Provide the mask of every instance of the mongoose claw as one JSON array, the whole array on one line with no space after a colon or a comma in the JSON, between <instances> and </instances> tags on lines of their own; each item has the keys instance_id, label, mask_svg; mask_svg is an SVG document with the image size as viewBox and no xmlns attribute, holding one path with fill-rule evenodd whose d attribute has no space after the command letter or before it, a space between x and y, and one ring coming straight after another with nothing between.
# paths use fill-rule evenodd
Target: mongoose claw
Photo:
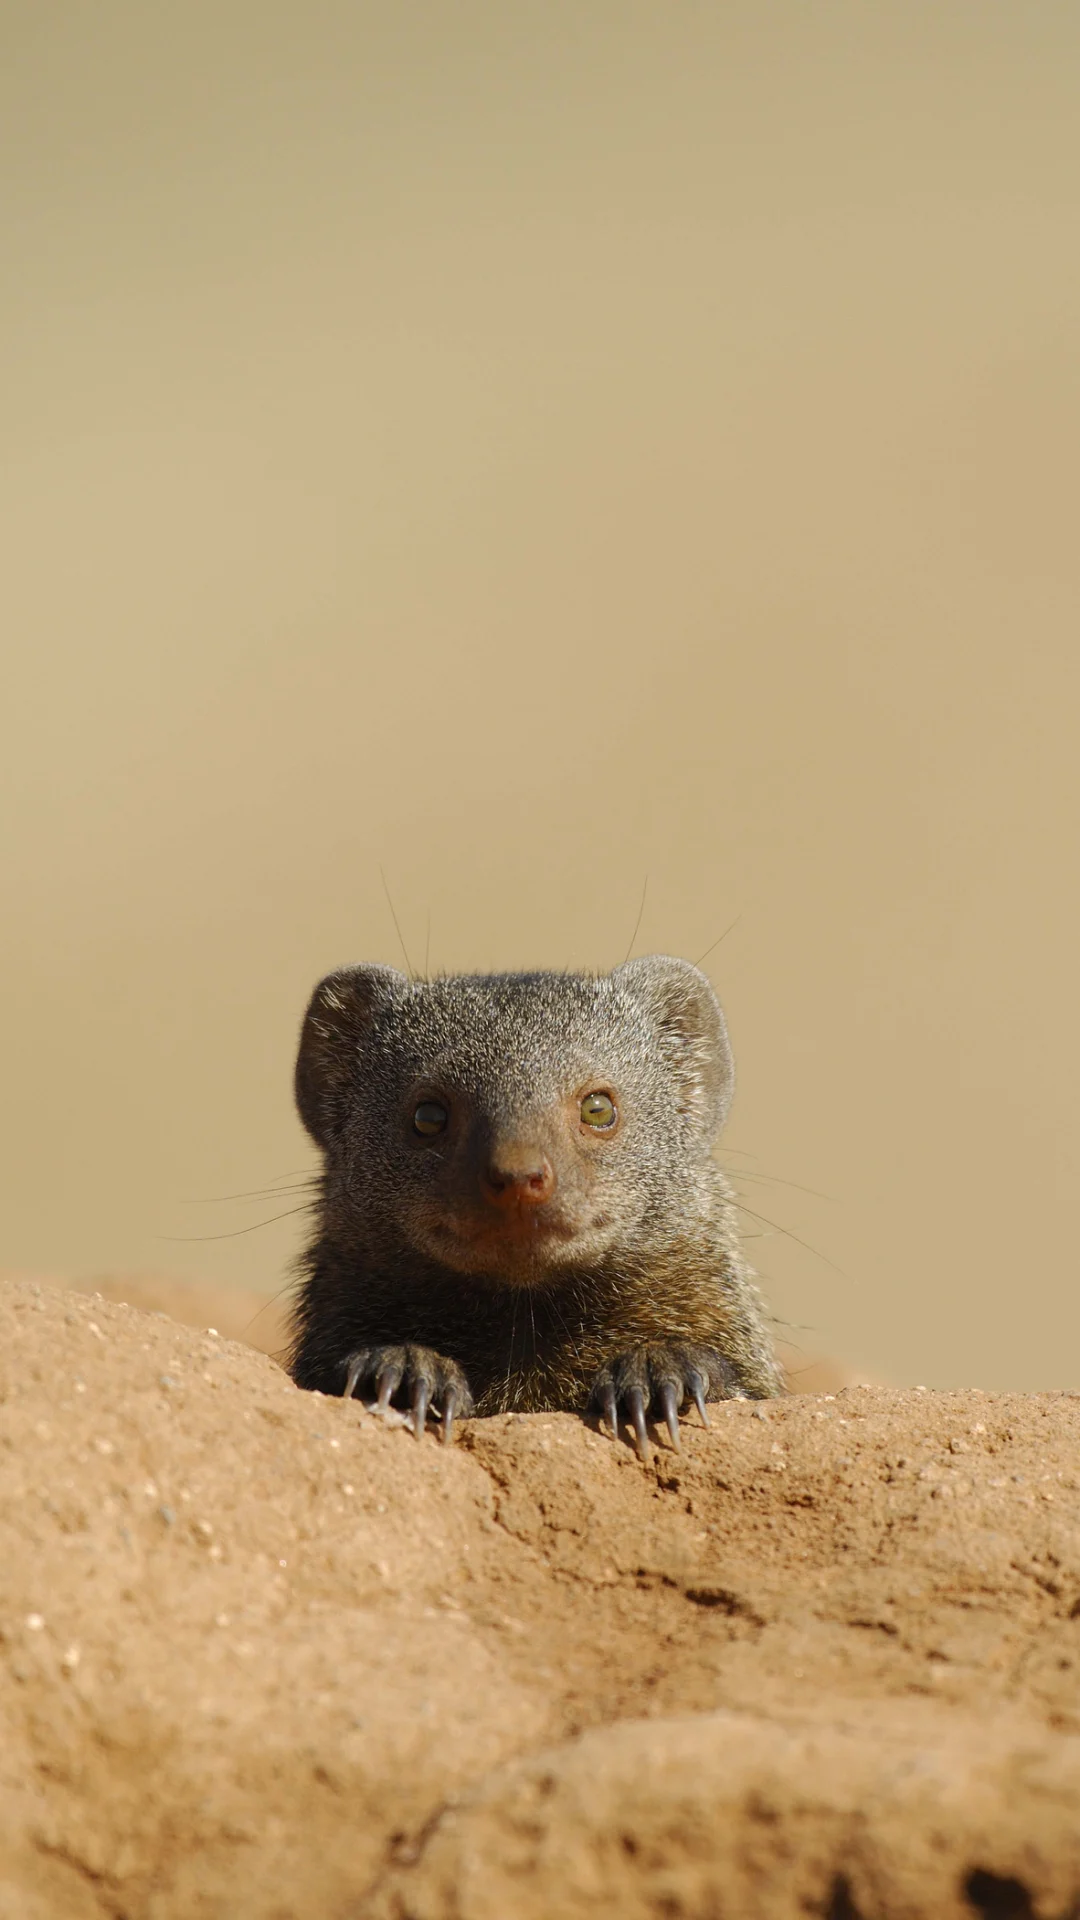
<instances>
[{"instance_id":1,"label":"mongoose claw","mask_svg":"<svg viewBox=\"0 0 1080 1920\"><path fill-rule=\"evenodd\" d=\"M674 1450L681 1451L678 1416L679 1402L675 1387L670 1380L663 1380L654 1392L660 1410L663 1414L665 1424Z\"/></svg>"},{"instance_id":2,"label":"mongoose claw","mask_svg":"<svg viewBox=\"0 0 1080 1920\"><path fill-rule=\"evenodd\" d=\"M651 1457L648 1421L664 1424L672 1450L681 1452L679 1413L693 1402L705 1427L709 1427L705 1399L729 1397L739 1392L739 1383L729 1362L713 1349L682 1344L666 1347L637 1348L615 1358L597 1375L588 1410L602 1419L616 1438L620 1419L631 1428L639 1457L647 1464Z\"/></svg>"},{"instance_id":3,"label":"mongoose claw","mask_svg":"<svg viewBox=\"0 0 1080 1920\"><path fill-rule=\"evenodd\" d=\"M402 1377L402 1367L395 1365L386 1367L377 1377L377 1410L382 1416L387 1413L394 1393L400 1385ZM350 1388L346 1397L352 1397L353 1388Z\"/></svg>"},{"instance_id":4,"label":"mongoose claw","mask_svg":"<svg viewBox=\"0 0 1080 1920\"><path fill-rule=\"evenodd\" d=\"M591 1407L607 1425L614 1439L618 1437L618 1413L614 1386L610 1376L600 1378L594 1390Z\"/></svg>"},{"instance_id":5,"label":"mongoose claw","mask_svg":"<svg viewBox=\"0 0 1080 1920\"><path fill-rule=\"evenodd\" d=\"M626 1395L627 1407L634 1433L638 1452L643 1463L648 1464L651 1459L651 1447L646 1424L644 1395L641 1388L635 1385L629 1388Z\"/></svg>"},{"instance_id":6,"label":"mongoose claw","mask_svg":"<svg viewBox=\"0 0 1080 1920\"><path fill-rule=\"evenodd\" d=\"M447 1391L444 1397L442 1412L443 1421L442 1434L442 1443L446 1445L452 1444L453 1424L459 1396L456 1388L451 1386Z\"/></svg>"},{"instance_id":7,"label":"mongoose claw","mask_svg":"<svg viewBox=\"0 0 1080 1920\"><path fill-rule=\"evenodd\" d=\"M419 1441L423 1436L426 1424L429 1400L428 1386L423 1376L419 1375L414 1382L411 1400L412 1427L415 1438Z\"/></svg>"},{"instance_id":8,"label":"mongoose claw","mask_svg":"<svg viewBox=\"0 0 1080 1920\"><path fill-rule=\"evenodd\" d=\"M443 1442L451 1442L455 1415L467 1416L473 1412L473 1398L465 1376L457 1363L427 1348L410 1344L362 1349L350 1355L344 1363L344 1398L358 1395L372 1410L409 1427L418 1441L424 1435L429 1409L443 1417Z\"/></svg>"}]
</instances>

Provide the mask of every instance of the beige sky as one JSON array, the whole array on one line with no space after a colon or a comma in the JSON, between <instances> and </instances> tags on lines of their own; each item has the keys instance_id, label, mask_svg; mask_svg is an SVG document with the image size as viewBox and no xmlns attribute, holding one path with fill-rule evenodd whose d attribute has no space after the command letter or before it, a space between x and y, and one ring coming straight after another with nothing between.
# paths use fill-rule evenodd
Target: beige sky
<instances>
[{"instance_id":1,"label":"beige sky","mask_svg":"<svg viewBox=\"0 0 1080 1920\"><path fill-rule=\"evenodd\" d=\"M6 10L0 32L2 743L4 1100L1 1263L71 1274L153 1270L269 1286L282 1281L301 1221L238 1232L279 1207L207 1202L312 1163L289 1100L296 1026L315 977L349 958L400 958L378 871L385 868L413 961L438 967L611 964L624 956L648 875L638 949L699 955L741 914L707 964L729 1012L741 1080L730 1130L756 1256L778 1313L822 1346L898 1381L1080 1386L1080 1301L1075 1280L1080 612L1080 13L1061 4L742 4L216 4Z\"/></svg>"}]
</instances>

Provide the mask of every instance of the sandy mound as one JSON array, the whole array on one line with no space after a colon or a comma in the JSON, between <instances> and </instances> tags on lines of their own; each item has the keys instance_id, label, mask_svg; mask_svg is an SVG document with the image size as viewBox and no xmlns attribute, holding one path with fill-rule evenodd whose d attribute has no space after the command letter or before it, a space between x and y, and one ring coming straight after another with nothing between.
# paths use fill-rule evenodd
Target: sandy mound
<instances>
[{"instance_id":1,"label":"sandy mound","mask_svg":"<svg viewBox=\"0 0 1080 1920\"><path fill-rule=\"evenodd\" d=\"M715 1408L712 1433L688 1428L683 1456L658 1451L652 1469L570 1416L513 1417L466 1425L454 1450L382 1426L357 1406L297 1392L266 1356L132 1308L10 1280L0 1290L0 1914L4 1920L201 1919L543 1920L685 1916L685 1920L1067 1915L1080 1911L1080 1401L1071 1396L940 1395L871 1389Z\"/></svg>"}]
</instances>

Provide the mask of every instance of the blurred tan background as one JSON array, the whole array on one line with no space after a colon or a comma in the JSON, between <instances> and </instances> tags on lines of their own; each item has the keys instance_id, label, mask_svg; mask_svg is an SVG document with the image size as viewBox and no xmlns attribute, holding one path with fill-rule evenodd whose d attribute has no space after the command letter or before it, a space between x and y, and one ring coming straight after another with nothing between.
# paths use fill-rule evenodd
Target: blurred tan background
<instances>
[{"instance_id":1,"label":"blurred tan background","mask_svg":"<svg viewBox=\"0 0 1080 1920\"><path fill-rule=\"evenodd\" d=\"M5 8L0 31L4 923L3 1264L74 1277L155 1273L258 1290L279 1287L303 1232L294 1199L217 1201L313 1164L289 1101L294 1036L313 980L343 960L401 957L378 871L384 868L413 964L444 968L614 964L626 954L648 876L637 948L699 956L741 915L706 963L728 1009L742 1079L729 1132L756 1263L796 1340L897 1382L1080 1385L1076 1257L1080 374L1080 12L1060 4L608 3L414 5L224 0L161 8L105 4Z\"/></svg>"}]
</instances>

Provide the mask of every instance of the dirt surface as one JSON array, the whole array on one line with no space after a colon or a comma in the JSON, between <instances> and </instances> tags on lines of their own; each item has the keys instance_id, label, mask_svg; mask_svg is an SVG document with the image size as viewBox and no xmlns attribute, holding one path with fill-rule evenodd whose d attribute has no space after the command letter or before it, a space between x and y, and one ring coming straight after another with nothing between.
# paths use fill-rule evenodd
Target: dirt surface
<instances>
[{"instance_id":1,"label":"dirt surface","mask_svg":"<svg viewBox=\"0 0 1080 1920\"><path fill-rule=\"evenodd\" d=\"M0 1909L1 1920L236 1920L519 1920L606 1916L722 1920L978 1915L1059 1920L1080 1910L1080 1398L859 1389L713 1408L711 1433L689 1425L681 1457L658 1447L651 1467L571 1416L516 1416L466 1424L451 1451L344 1403L297 1392L270 1359L241 1344L127 1307L15 1278L0 1285Z\"/></svg>"}]
</instances>

